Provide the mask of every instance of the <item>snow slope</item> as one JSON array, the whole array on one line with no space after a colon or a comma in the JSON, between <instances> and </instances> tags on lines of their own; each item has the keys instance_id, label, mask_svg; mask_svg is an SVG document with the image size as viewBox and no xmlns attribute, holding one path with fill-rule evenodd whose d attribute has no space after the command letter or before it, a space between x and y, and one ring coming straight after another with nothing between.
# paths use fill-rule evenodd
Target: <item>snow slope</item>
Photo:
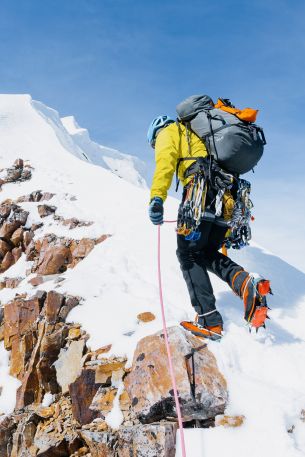
<instances>
[{"instance_id":1,"label":"snow slope","mask_svg":"<svg viewBox=\"0 0 305 457\"><path fill-rule=\"evenodd\" d=\"M144 177L146 172L144 163L136 157L129 155L120 153L119 151L99 145L91 140L88 130L80 127L73 116L69 116L61 118L62 123L67 131L71 136L75 144L79 147L83 154L83 156L88 158L90 162L101 166L112 171L115 174L127 181L140 186L141 187L147 187Z\"/></svg>"},{"instance_id":2,"label":"snow slope","mask_svg":"<svg viewBox=\"0 0 305 457\"><path fill-rule=\"evenodd\" d=\"M42 119L37 123L37 127L45 124L50 126L57 138L57 141L64 149L83 161L98 165L106 169L111 171L116 175L131 183L140 187L146 188L147 186L144 176L146 172L145 164L137 158L128 154L124 154L116 150L102 146L94 142L90 139L88 131L79 127L73 117L60 118L57 111L37 101L32 100L26 95L10 96L12 100L15 98L14 104L20 107L16 110L4 104L0 119L3 130L7 126L13 127L14 123L18 123L19 127L28 138L31 133L31 127L28 122L29 107ZM50 154L51 159L53 156L51 149L47 148L41 158L44 162L46 154ZM36 135L42 145L44 135Z\"/></svg>"},{"instance_id":3,"label":"snow slope","mask_svg":"<svg viewBox=\"0 0 305 457\"><path fill-rule=\"evenodd\" d=\"M75 216L82 220L94 220L93 226L69 230L55 222L51 216L45 219L45 226L35 232L37 237L50 232L75 238L94 237L104 234L112 234L111 238L100 244L75 268L67 271L58 291L84 297L84 304L72 310L68 319L81 323L91 336L89 343L93 349L112 342L112 352L118 355L127 354L130 362L136 343L140 338L161 328L157 282L156 261L157 230L147 218L148 189L135 186L108 170L79 159L83 151L69 135L64 135L58 119L50 109L26 96L2 95L0 99L0 155L1 167L10 165L18 157L27 158L35 169L31 180L20 184L6 184L1 193L1 200L17 197L38 189L56 193L50 203L58 207L57 214L67 218ZM186 430L188 457L213 457L217 454L230 456L261 457L299 457L305 455L305 425L300 419L300 413L305 406L305 275L273 254L254 244L239 253L233 253L234 259L250 271L258 272L271 279L274 293L269 301L272 308L267 330L256 335L249 333L242 320L242 305L225 284L213 278L219 308L224 316L226 335L220 343L209 343L228 382L230 397L227 414L242 414L246 416L245 424L238 429L218 428ZM162 229L162 256L164 299L167 309L168 325L175 325L182 319L194 317L186 289L175 255L175 234L173 224L163 224ZM4 276L25 275L26 261L23 256ZM136 317L138 312L150 311L157 315L157 320L147 324L139 324ZM175 219L178 203L177 199L167 198L166 215L168 219ZM30 212L29 224L39 219L36 203L24 203L20 205ZM15 290L5 289L0 292L0 300L4 303L15 295ZM18 288L19 293L32 290L27 278ZM55 284L51 280L39 287L44 290L53 289ZM8 391L8 375L0 381L6 388L0 398ZM294 425L293 433L286 432ZM4 372L6 362L1 361Z\"/></svg>"}]
</instances>

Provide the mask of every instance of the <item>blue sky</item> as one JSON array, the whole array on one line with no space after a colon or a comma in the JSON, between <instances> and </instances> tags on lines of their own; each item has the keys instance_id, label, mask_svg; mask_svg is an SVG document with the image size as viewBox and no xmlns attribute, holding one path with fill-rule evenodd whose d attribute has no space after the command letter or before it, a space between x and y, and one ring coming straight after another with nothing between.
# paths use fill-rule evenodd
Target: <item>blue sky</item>
<instances>
[{"instance_id":1,"label":"blue sky","mask_svg":"<svg viewBox=\"0 0 305 457\"><path fill-rule=\"evenodd\" d=\"M300 240L304 231L304 158L305 144L304 121L305 81L305 2L297 0L245 1L166 0L150 2L143 0L2 0L0 4L0 73L1 93L30 93L32 97L58 110L62 116L74 114L80 125L89 129L92 138L103 144L137 155L152 164L152 153L146 142L147 125L155 115L166 113L174 115L176 104L190 94L200 93L231 98L238 107L249 106L260 109L258 121L264 127L268 142L265 155L256 173L254 194L258 200L258 212L274 237L279 236L272 231L275 221L286 227L286 241L290 225L285 214L292 218L298 209L294 230ZM260 239L264 241L263 223L259 225ZM281 200L286 202L281 212Z\"/></svg>"}]
</instances>

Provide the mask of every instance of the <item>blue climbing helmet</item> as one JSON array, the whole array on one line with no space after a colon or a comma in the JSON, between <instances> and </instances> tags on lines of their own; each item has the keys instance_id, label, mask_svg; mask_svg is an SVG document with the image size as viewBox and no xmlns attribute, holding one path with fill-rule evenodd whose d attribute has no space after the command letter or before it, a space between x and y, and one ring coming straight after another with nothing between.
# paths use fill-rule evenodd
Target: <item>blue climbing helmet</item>
<instances>
[{"instance_id":1,"label":"blue climbing helmet","mask_svg":"<svg viewBox=\"0 0 305 457\"><path fill-rule=\"evenodd\" d=\"M149 127L147 134L147 139L149 143L153 148L155 147L156 135L159 129L163 128L169 124L175 122L174 120L167 115L162 115L164 116L159 116L153 120Z\"/></svg>"}]
</instances>

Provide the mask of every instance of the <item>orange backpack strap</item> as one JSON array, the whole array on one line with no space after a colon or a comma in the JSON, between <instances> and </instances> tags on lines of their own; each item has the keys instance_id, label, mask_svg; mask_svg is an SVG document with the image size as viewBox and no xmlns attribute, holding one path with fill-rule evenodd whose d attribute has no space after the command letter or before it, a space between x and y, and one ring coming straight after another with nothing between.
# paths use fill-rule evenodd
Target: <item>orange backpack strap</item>
<instances>
[{"instance_id":1,"label":"orange backpack strap","mask_svg":"<svg viewBox=\"0 0 305 457\"><path fill-rule=\"evenodd\" d=\"M220 109L236 116L241 120L249 122L255 122L258 111L251 108L239 109L228 106L226 106L222 100L218 99L217 103L215 104L215 108Z\"/></svg>"},{"instance_id":2,"label":"orange backpack strap","mask_svg":"<svg viewBox=\"0 0 305 457\"><path fill-rule=\"evenodd\" d=\"M228 255L228 251L226 246L227 245L223 244L221 250L222 250L222 254L226 256Z\"/></svg>"}]
</instances>

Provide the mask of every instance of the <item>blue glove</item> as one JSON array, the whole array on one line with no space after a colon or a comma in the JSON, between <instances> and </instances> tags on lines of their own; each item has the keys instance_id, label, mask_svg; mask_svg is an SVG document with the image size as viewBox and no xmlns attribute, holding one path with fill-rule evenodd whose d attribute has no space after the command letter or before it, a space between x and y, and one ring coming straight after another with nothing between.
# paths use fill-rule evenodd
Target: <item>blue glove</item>
<instances>
[{"instance_id":1,"label":"blue glove","mask_svg":"<svg viewBox=\"0 0 305 457\"><path fill-rule=\"evenodd\" d=\"M149 215L151 222L155 225L159 225L163 223L163 211L164 213L163 204L163 200L159 197L154 197L151 201L149 207Z\"/></svg>"}]
</instances>

